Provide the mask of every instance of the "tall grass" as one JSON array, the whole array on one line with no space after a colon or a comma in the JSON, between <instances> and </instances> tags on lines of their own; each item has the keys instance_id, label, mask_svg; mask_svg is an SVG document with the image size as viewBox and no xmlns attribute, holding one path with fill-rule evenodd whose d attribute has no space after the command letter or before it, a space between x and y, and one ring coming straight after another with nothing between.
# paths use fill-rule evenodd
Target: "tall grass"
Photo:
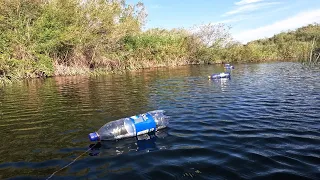
<instances>
[{"instance_id":1,"label":"tall grass","mask_svg":"<svg viewBox=\"0 0 320 180\"><path fill-rule=\"evenodd\" d=\"M146 19L146 13L142 3L131 5L122 0L5 0L0 0L0 72L1 82L6 82L10 79L16 79L53 76L103 73L152 67L207 63L264 61L275 60L308 60L311 52L319 48L320 30L319 23L300 28L295 31L278 34L271 38L254 41L244 45L234 42L229 33L229 27L221 24L199 26L191 31L180 29L167 30L161 29L151 29L147 31L141 31ZM317 59L317 53L313 52L312 58ZM311 45L312 39L316 39L313 46Z\"/></svg>"},{"instance_id":2,"label":"tall grass","mask_svg":"<svg viewBox=\"0 0 320 180\"><path fill-rule=\"evenodd\" d=\"M306 62L310 60L310 52L320 48L320 24L311 24L304 27L299 28L294 31L284 32L277 34L270 38L263 39L257 40L250 42L246 45L238 45L234 44L228 48L227 57L230 55L232 60L243 61L258 61L279 60L302 61Z\"/></svg>"}]
</instances>

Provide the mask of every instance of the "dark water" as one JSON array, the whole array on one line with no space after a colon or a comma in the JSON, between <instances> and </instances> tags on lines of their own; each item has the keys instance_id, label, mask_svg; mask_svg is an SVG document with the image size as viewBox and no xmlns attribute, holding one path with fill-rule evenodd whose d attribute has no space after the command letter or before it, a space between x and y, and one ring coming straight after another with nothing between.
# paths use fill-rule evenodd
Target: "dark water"
<instances>
[{"instance_id":1,"label":"dark water","mask_svg":"<svg viewBox=\"0 0 320 180\"><path fill-rule=\"evenodd\" d=\"M268 64L259 64L237 65L230 80L211 81L206 78L210 73L223 71L222 66L190 66L167 69L151 70L125 74L94 77L68 77L33 80L0 89L0 137L0 179L46 179L54 172L73 161L77 157L82 154L73 164L55 174L51 179L320 179L320 69L308 68L296 63L270 63ZM87 135L101 127L104 123L124 117L146 112L155 109L163 109L171 118L169 128L150 136L122 140L115 142L103 142L94 146L92 150L84 152L94 145L89 142Z\"/></svg>"}]
</instances>

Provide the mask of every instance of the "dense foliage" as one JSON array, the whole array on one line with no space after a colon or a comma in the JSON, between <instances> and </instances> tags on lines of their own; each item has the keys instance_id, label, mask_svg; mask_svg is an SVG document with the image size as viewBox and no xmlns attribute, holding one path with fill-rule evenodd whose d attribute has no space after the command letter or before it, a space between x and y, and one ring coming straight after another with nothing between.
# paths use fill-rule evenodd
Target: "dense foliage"
<instances>
[{"instance_id":1,"label":"dense foliage","mask_svg":"<svg viewBox=\"0 0 320 180\"><path fill-rule=\"evenodd\" d=\"M241 62L244 61L256 61L279 60L295 60L310 61L315 62L319 53L318 50L320 47L320 24L311 24L304 27L299 28L295 31L283 32L274 36L270 38L263 39L257 40L250 42L246 45L234 44L228 48L227 53L230 57L228 59Z\"/></svg>"},{"instance_id":2,"label":"dense foliage","mask_svg":"<svg viewBox=\"0 0 320 180\"><path fill-rule=\"evenodd\" d=\"M0 0L0 81L16 78L43 77L58 75L70 75L94 72L108 72L116 70L135 69L140 68L178 65L196 63L240 62L276 60L298 60L302 59L316 61L319 52L320 26L315 24L300 28L295 31L281 33L271 38L254 41L244 45L233 41L228 32L229 28L222 24L207 25L199 26L190 31L182 29L165 30L161 29L153 29L142 31L146 16L143 4L127 5L124 0Z\"/></svg>"},{"instance_id":3,"label":"dense foliage","mask_svg":"<svg viewBox=\"0 0 320 180\"><path fill-rule=\"evenodd\" d=\"M142 3L133 6L124 4L124 1L111 0L107 1L103 0L92 0L88 1L78 0L0 0L0 27L1 33L0 52L0 75L20 78L29 77L49 76L61 74L76 73L65 67L77 67L80 69L91 69L103 66L116 66L120 64L115 61L121 60L119 53L124 47L122 41L125 36L132 36L139 33L144 19L144 11Z\"/></svg>"}]
</instances>

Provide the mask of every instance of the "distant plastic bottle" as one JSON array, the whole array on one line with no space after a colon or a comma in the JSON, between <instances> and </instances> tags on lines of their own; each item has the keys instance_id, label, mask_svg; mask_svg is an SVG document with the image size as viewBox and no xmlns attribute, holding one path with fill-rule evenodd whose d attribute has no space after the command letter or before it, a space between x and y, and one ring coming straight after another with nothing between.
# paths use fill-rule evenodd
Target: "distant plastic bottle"
<instances>
[{"instance_id":1,"label":"distant plastic bottle","mask_svg":"<svg viewBox=\"0 0 320 180\"><path fill-rule=\"evenodd\" d=\"M226 78L230 78L230 73L226 72L227 73L222 72L224 73L214 74L211 75L207 77L210 79L215 79Z\"/></svg>"},{"instance_id":2,"label":"distant plastic bottle","mask_svg":"<svg viewBox=\"0 0 320 180\"><path fill-rule=\"evenodd\" d=\"M234 69L234 66L233 66L229 64L225 64L224 68L227 69Z\"/></svg>"},{"instance_id":3,"label":"distant plastic bottle","mask_svg":"<svg viewBox=\"0 0 320 180\"><path fill-rule=\"evenodd\" d=\"M89 138L91 141L108 140L122 139L123 138L132 137L165 128L169 123L169 117L164 114L165 110L157 110L151 111L146 113L121 119L107 123L103 126L97 131L89 134Z\"/></svg>"}]
</instances>

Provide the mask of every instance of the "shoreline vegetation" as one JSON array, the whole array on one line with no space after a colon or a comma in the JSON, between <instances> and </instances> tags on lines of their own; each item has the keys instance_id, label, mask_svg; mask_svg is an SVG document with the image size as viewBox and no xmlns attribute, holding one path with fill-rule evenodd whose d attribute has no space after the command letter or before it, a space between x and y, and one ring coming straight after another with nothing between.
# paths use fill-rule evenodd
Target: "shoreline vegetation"
<instances>
[{"instance_id":1,"label":"shoreline vegetation","mask_svg":"<svg viewBox=\"0 0 320 180\"><path fill-rule=\"evenodd\" d=\"M200 64L260 62L279 60L301 61L312 64L319 63L320 51L320 25L315 23L295 30L281 33L269 38L252 41L244 45L233 40L229 32L230 28L223 24L210 24L195 26L192 30L182 29L176 29L168 30L155 28L144 31L142 30L147 18L146 10L142 2L132 5L126 4L125 0L0 0L0 86L15 80L30 78L42 78L54 76L61 76L87 74L98 74L155 67L167 67L191 64Z\"/></svg>"}]
</instances>

